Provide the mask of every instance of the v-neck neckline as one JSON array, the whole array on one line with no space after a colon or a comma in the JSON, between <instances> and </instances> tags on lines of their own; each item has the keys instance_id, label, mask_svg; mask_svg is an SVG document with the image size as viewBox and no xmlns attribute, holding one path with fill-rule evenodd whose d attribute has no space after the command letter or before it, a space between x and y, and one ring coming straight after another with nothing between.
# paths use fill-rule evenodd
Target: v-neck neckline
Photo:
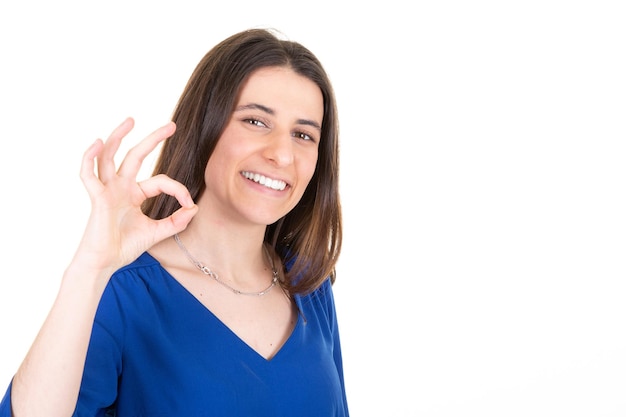
<instances>
[{"instance_id":1,"label":"v-neck neckline","mask_svg":"<svg viewBox=\"0 0 626 417\"><path fill-rule=\"evenodd\" d=\"M158 266L169 280L173 281L177 288L183 291L186 297L189 297L195 305L208 314L209 318L219 325L228 336L235 341L259 360L266 364L270 364L280 357L287 348L293 343L292 341L300 331L301 327L304 323L304 317L302 311L301 301L299 296L294 296L297 317L295 325L287 338L281 346L270 358L266 358L247 343L238 335L205 305L174 276L155 258L149 253L145 251L145 255L149 256Z\"/></svg>"}]
</instances>

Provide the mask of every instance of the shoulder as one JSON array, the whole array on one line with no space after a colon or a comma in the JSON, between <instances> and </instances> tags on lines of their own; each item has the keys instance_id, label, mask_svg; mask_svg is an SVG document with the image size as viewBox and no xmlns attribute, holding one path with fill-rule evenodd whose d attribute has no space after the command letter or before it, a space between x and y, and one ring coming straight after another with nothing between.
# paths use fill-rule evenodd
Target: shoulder
<instances>
[{"instance_id":1,"label":"shoulder","mask_svg":"<svg viewBox=\"0 0 626 417\"><path fill-rule=\"evenodd\" d=\"M316 289L309 293L301 296L302 300L313 299L320 299L332 301L333 297L333 291L331 281L329 276Z\"/></svg>"},{"instance_id":2,"label":"shoulder","mask_svg":"<svg viewBox=\"0 0 626 417\"><path fill-rule=\"evenodd\" d=\"M163 287L168 275L157 260L146 252L141 255L133 262L117 270L111 277L100 302L100 307L101 313L112 310L123 310L127 311L137 309L145 309L152 301L155 295L163 291Z\"/></svg>"},{"instance_id":3,"label":"shoulder","mask_svg":"<svg viewBox=\"0 0 626 417\"><path fill-rule=\"evenodd\" d=\"M323 281L321 285L311 292L304 295L296 295L295 298L297 304L304 310L314 310L319 312L323 312L330 317L334 316L335 311L334 299L332 285L329 277Z\"/></svg>"},{"instance_id":4,"label":"shoulder","mask_svg":"<svg viewBox=\"0 0 626 417\"><path fill-rule=\"evenodd\" d=\"M115 272L113 276L121 275L126 274L135 274L140 273L143 271L157 269L162 268L159 262L147 252L143 252L139 257L129 264L119 269Z\"/></svg>"},{"instance_id":5,"label":"shoulder","mask_svg":"<svg viewBox=\"0 0 626 417\"><path fill-rule=\"evenodd\" d=\"M165 272L158 261L148 253L144 252L133 262L117 270L111 277L109 284L109 286L118 287L132 287L133 285L146 286L150 286L152 282L159 277L163 276Z\"/></svg>"},{"instance_id":6,"label":"shoulder","mask_svg":"<svg viewBox=\"0 0 626 417\"><path fill-rule=\"evenodd\" d=\"M150 321L155 319L155 305L159 304L161 300L168 297L168 275L157 260L146 252L141 255L134 261L116 271L111 277L101 298L95 320L98 324L112 333L120 331L128 326L135 326L150 325Z\"/></svg>"}]
</instances>

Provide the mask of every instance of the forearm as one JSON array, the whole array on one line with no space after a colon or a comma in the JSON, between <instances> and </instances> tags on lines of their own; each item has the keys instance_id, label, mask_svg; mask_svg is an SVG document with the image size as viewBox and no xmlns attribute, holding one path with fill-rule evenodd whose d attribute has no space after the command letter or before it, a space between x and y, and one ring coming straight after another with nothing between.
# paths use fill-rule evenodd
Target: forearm
<instances>
[{"instance_id":1,"label":"forearm","mask_svg":"<svg viewBox=\"0 0 626 417\"><path fill-rule=\"evenodd\" d=\"M48 416L71 416L75 408L81 382L89 342L96 310L111 271L84 271L72 264L66 271L59 292L49 313L34 342L13 380L12 397L13 417Z\"/></svg>"}]
</instances>

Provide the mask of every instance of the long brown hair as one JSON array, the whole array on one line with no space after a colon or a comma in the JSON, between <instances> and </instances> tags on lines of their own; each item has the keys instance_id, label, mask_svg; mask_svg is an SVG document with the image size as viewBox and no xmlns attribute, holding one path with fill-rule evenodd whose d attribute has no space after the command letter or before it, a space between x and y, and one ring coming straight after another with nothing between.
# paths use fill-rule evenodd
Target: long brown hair
<instances>
[{"instance_id":1,"label":"long brown hair","mask_svg":"<svg viewBox=\"0 0 626 417\"><path fill-rule=\"evenodd\" d=\"M328 276L334 283L336 275L335 266L341 249L342 237L342 224L338 177L339 171L338 120L334 92L328 77L320 62L307 48L296 42L280 39L271 31L263 29L251 29L232 35L218 44L205 55L194 70L175 108L172 119L178 125L175 134L164 143L153 173L166 175L185 184L195 202L205 189L204 174L207 163L233 111L242 84L255 71L264 67L288 67L314 82L321 89L324 105L322 129L315 172L301 199L293 210L266 229L265 241L279 257L285 267L283 284L290 294L305 294L315 290ZM142 210L149 216L156 219L167 217L180 207L175 198L162 194L146 201Z\"/></svg>"}]
</instances>

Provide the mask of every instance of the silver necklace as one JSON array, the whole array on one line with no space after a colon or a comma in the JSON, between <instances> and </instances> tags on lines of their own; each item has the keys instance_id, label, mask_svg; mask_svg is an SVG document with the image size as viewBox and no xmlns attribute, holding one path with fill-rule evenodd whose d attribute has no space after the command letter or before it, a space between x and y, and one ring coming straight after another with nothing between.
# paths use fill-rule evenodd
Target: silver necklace
<instances>
[{"instance_id":1,"label":"silver necklace","mask_svg":"<svg viewBox=\"0 0 626 417\"><path fill-rule=\"evenodd\" d=\"M265 252L272 264L272 283L266 288L259 292L246 292L238 290L232 287L225 282L221 280L217 274L209 268L193 257L182 243L178 235L179 234L174 234L174 239L179 247L193 264L203 273L211 277L216 281L238 295L258 296L262 296L268 293L278 283L278 273L275 267L273 259L269 255L264 245Z\"/></svg>"}]
</instances>

